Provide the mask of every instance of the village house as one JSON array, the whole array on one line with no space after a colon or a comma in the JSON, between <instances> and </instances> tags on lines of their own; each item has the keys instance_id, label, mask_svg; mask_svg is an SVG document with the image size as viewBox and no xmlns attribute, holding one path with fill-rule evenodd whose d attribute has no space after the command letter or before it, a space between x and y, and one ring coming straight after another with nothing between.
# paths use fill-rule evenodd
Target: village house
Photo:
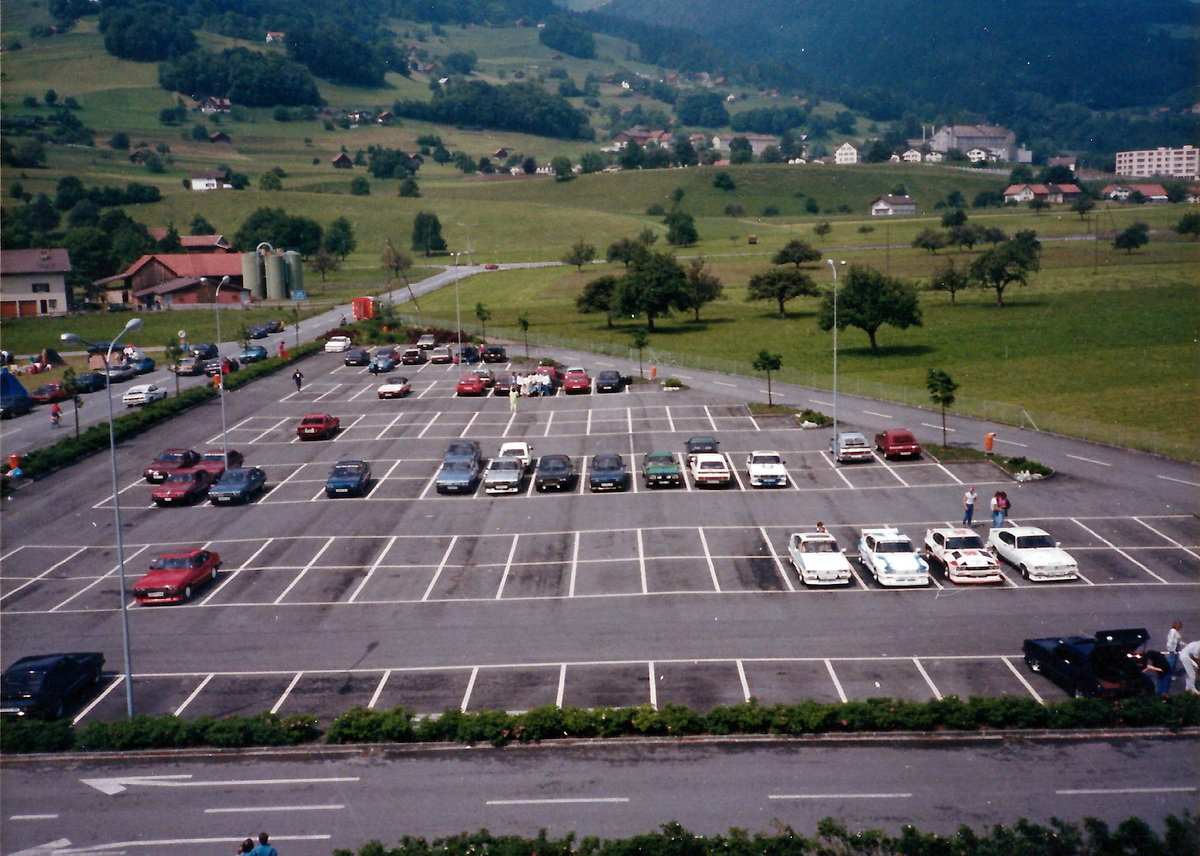
<instances>
[{"instance_id":1,"label":"village house","mask_svg":"<svg viewBox=\"0 0 1200 856\"><path fill-rule=\"evenodd\" d=\"M334 168L341 169L352 169L354 165L353 160L349 155L342 151L331 159L331 163Z\"/></svg>"},{"instance_id":2,"label":"village house","mask_svg":"<svg viewBox=\"0 0 1200 856\"><path fill-rule=\"evenodd\" d=\"M231 253L235 250L223 235L216 234L212 235L179 235L180 242L184 251L190 253ZM154 240L161 242L168 235L168 229L164 227L155 227L147 230Z\"/></svg>"},{"instance_id":3,"label":"village house","mask_svg":"<svg viewBox=\"0 0 1200 856\"><path fill-rule=\"evenodd\" d=\"M1003 196L1005 202L1021 203L1039 200L1052 204L1061 204L1072 201L1082 193L1081 189L1075 184L1014 184L1005 189Z\"/></svg>"},{"instance_id":4,"label":"village house","mask_svg":"<svg viewBox=\"0 0 1200 856\"><path fill-rule=\"evenodd\" d=\"M888 216L913 215L917 214L915 200L906 195L884 195L877 198L871 202L870 211L872 216Z\"/></svg>"},{"instance_id":5,"label":"village house","mask_svg":"<svg viewBox=\"0 0 1200 856\"><path fill-rule=\"evenodd\" d=\"M10 318L65 314L71 307L71 290L66 280L72 269L68 251L61 248L43 249L9 249L0 254L0 318Z\"/></svg>"},{"instance_id":6,"label":"village house","mask_svg":"<svg viewBox=\"0 0 1200 856\"><path fill-rule=\"evenodd\" d=\"M932 151L924 155L924 161L927 163L942 163L944 160L944 154L940 152Z\"/></svg>"},{"instance_id":7,"label":"village house","mask_svg":"<svg viewBox=\"0 0 1200 856\"><path fill-rule=\"evenodd\" d=\"M223 131L217 131L209 136L208 141L211 143L231 143L231 139L228 134Z\"/></svg>"},{"instance_id":8,"label":"village house","mask_svg":"<svg viewBox=\"0 0 1200 856\"><path fill-rule=\"evenodd\" d=\"M840 165L850 165L859 163L859 150L851 143L847 141L836 149L834 155L834 163Z\"/></svg>"},{"instance_id":9,"label":"village house","mask_svg":"<svg viewBox=\"0 0 1200 856\"><path fill-rule=\"evenodd\" d=\"M232 189L227 170L212 170L208 171L191 173L189 177L190 189L194 191L205 191L225 189Z\"/></svg>"},{"instance_id":10,"label":"village house","mask_svg":"<svg viewBox=\"0 0 1200 856\"><path fill-rule=\"evenodd\" d=\"M922 162L922 154L918 149L910 148L901 155L901 160L905 163L914 164L918 164Z\"/></svg>"},{"instance_id":11,"label":"village house","mask_svg":"<svg viewBox=\"0 0 1200 856\"><path fill-rule=\"evenodd\" d=\"M662 147L670 145L672 138L672 132L665 130L652 130L642 125L637 125L625 130L617 132L614 136L612 141L613 147L617 150L623 149L631 142L635 142L641 146L654 145Z\"/></svg>"},{"instance_id":12,"label":"village house","mask_svg":"<svg viewBox=\"0 0 1200 856\"><path fill-rule=\"evenodd\" d=\"M104 291L107 304L150 309L165 309L177 304L213 304L217 298L216 287L226 275L231 282L219 292L221 304L240 304L250 295L242 287L241 255L236 253L170 253L143 255L122 273L93 282Z\"/></svg>"},{"instance_id":13,"label":"village house","mask_svg":"<svg viewBox=\"0 0 1200 856\"><path fill-rule=\"evenodd\" d=\"M1160 184L1109 184L1101 192L1101 196L1118 201L1126 201L1135 194L1139 194L1144 201L1151 202L1168 202L1168 197L1165 188Z\"/></svg>"},{"instance_id":14,"label":"village house","mask_svg":"<svg viewBox=\"0 0 1200 856\"><path fill-rule=\"evenodd\" d=\"M1013 161L1017 160L1016 133L1002 126L980 125L953 125L944 126L936 131L929 140L931 150L944 154L956 149L970 156L972 149L981 149L984 153L983 159Z\"/></svg>"},{"instance_id":15,"label":"village house","mask_svg":"<svg viewBox=\"0 0 1200 856\"><path fill-rule=\"evenodd\" d=\"M209 96L203 98L198 101L197 108L203 114L208 115L231 112L231 99L214 97Z\"/></svg>"},{"instance_id":16,"label":"village house","mask_svg":"<svg viewBox=\"0 0 1200 856\"><path fill-rule=\"evenodd\" d=\"M265 44L271 44L276 43L283 44L285 40L285 33L276 31L267 31L265 38Z\"/></svg>"}]
</instances>

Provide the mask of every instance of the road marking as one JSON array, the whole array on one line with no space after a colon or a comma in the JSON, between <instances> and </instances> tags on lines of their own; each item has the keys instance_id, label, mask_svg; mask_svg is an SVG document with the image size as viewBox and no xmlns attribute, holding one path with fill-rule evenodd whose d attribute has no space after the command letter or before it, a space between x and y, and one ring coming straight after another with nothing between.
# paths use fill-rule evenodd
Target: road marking
<instances>
[{"instance_id":1,"label":"road marking","mask_svg":"<svg viewBox=\"0 0 1200 856\"><path fill-rule=\"evenodd\" d=\"M1200 487L1200 482L1194 482L1168 476L1162 475L1156 475L1157 478L1196 487Z\"/></svg>"},{"instance_id":2,"label":"road marking","mask_svg":"<svg viewBox=\"0 0 1200 856\"><path fill-rule=\"evenodd\" d=\"M641 592L644 595L648 593L648 587L644 546L642 531L640 527L636 532L637 537L638 557Z\"/></svg>"},{"instance_id":3,"label":"road marking","mask_svg":"<svg viewBox=\"0 0 1200 856\"><path fill-rule=\"evenodd\" d=\"M1161 583L1166 584L1168 581L1151 570L1148 566L1134 558L1127 552L1119 548L1090 528L1077 520L1071 520L1076 524L1109 547L1156 579Z\"/></svg>"},{"instance_id":4,"label":"road marking","mask_svg":"<svg viewBox=\"0 0 1200 856\"><path fill-rule=\"evenodd\" d=\"M816 404L820 406L832 407L832 402L815 399L810 399L810 402Z\"/></svg>"},{"instance_id":5,"label":"road marking","mask_svg":"<svg viewBox=\"0 0 1200 856\"><path fill-rule=\"evenodd\" d=\"M209 808L204 810L204 814L250 813L294 811L344 810L345 806L341 804L331 804L329 805L299 805L243 807Z\"/></svg>"},{"instance_id":6,"label":"road marking","mask_svg":"<svg viewBox=\"0 0 1200 856\"><path fill-rule=\"evenodd\" d=\"M341 440L346 434L348 432L358 425L362 420L366 418L366 413L357 417L351 425L343 427L339 426L338 430L330 440L330 442L336 442Z\"/></svg>"},{"instance_id":7,"label":"road marking","mask_svg":"<svg viewBox=\"0 0 1200 856\"><path fill-rule=\"evenodd\" d=\"M913 657L912 661L933 693L936 700L941 700L943 697L923 666L918 657Z\"/></svg>"},{"instance_id":8,"label":"road marking","mask_svg":"<svg viewBox=\"0 0 1200 856\"><path fill-rule=\"evenodd\" d=\"M440 417L443 411L435 411L431 419L426 424L418 434L417 437L419 439L424 437L426 433Z\"/></svg>"},{"instance_id":9,"label":"road marking","mask_svg":"<svg viewBox=\"0 0 1200 856\"><path fill-rule=\"evenodd\" d=\"M459 536L455 535L452 538L445 552L442 557L435 573L421 599L423 602L427 601L442 572L457 541Z\"/></svg>"},{"instance_id":10,"label":"road marking","mask_svg":"<svg viewBox=\"0 0 1200 856\"><path fill-rule=\"evenodd\" d=\"M306 565L292 580L284 590L272 603L277 606L291 591L305 575L316 563L323 554L336 540L336 536L331 536Z\"/></svg>"},{"instance_id":11,"label":"road marking","mask_svg":"<svg viewBox=\"0 0 1200 856\"><path fill-rule=\"evenodd\" d=\"M925 423L920 423L921 427L926 427L937 430L943 430L941 425L937 424ZM956 433L957 429L949 427L946 427L944 430L948 433Z\"/></svg>"},{"instance_id":12,"label":"road marking","mask_svg":"<svg viewBox=\"0 0 1200 856\"><path fill-rule=\"evenodd\" d=\"M212 679L213 675L211 673L204 678L179 706L172 714L177 717L181 716L190 703L199 695Z\"/></svg>"},{"instance_id":13,"label":"road marking","mask_svg":"<svg viewBox=\"0 0 1200 856\"><path fill-rule=\"evenodd\" d=\"M576 531L574 538L569 583L568 598L574 598L575 594L577 574L579 559L580 533Z\"/></svg>"},{"instance_id":14,"label":"road marking","mask_svg":"<svg viewBox=\"0 0 1200 856\"><path fill-rule=\"evenodd\" d=\"M1160 537L1186 552L1190 555L1196 558L1200 558L1200 554L1190 548L1186 547L1178 541L1149 525L1143 519L1135 517L1133 520Z\"/></svg>"},{"instance_id":15,"label":"road marking","mask_svg":"<svg viewBox=\"0 0 1200 856\"><path fill-rule=\"evenodd\" d=\"M379 553L368 571L354 591L348 599L348 602L353 603L368 583L382 562L384 558L394 546L398 536L391 536L387 543Z\"/></svg>"},{"instance_id":16,"label":"road marking","mask_svg":"<svg viewBox=\"0 0 1200 856\"><path fill-rule=\"evenodd\" d=\"M652 660L647 663L649 678L649 703L652 709L658 710L657 694L657 690L655 661Z\"/></svg>"},{"instance_id":17,"label":"road marking","mask_svg":"<svg viewBox=\"0 0 1200 856\"><path fill-rule=\"evenodd\" d=\"M375 709L383 690L392 673L392 669L387 669L383 673L369 702L367 708L372 710Z\"/></svg>"},{"instance_id":18,"label":"road marking","mask_svg":"<svg viewBox=\"0 0 1200 856\"><path fill-rule=\"evenodd\" d=\"M776 566L778 571L789 591L794 592L796 591L788 573L786 573L785 566L778 556L771 543L765 527L760 525L758 528L765 544Z\"/></svg>"},{"instance_id":19,"label":"road marking","mask_svg":"<svg viewBox=\"0 0 1200 856\"><path fill-rule=\"evenodd\" d=\"M295 673L292 679L279 698L269 711L272 714L276 714L281 708L294 688L298 683L304 674L303 670Z\"/></svg>"},{"instance_id":20,"label":"road marking","mask_svg":"<svg viewBox=\"0 0 1200 856\"><path fill-rule=\"evenodd\" d=\"M707 417L714 432L718 430L716 423L707 404L704 407L705 416Z\"/></svg>"},{"instance_id":21,"label":"road marking","mask_svg":"<svg viewBox=\"0 0 1200 856\"><path fill-rule=\"evenodd\" d=\"M671 433L675 433L677 429L676 429L671 412L671 408L665 405L664 408L665 414L667 418L669 431Z\"/></svg>"},{"instance_id":22,"label":"road marking","mask_svg":"<svg viewBox=\"0 0 1200 856\"><path fill-rule=\"evenodd\" d=\"M478 417L480 411L475 411L472 415L466 426L463 429L459 436L461 438L465 438Z\"/></svg>"},{"instance_id":23,"label":"road marking","mask_svg":"<svg viewBox=\"0 0 1200 856\"><path fill-rule=\"evenodd\" d=\"M360 777L320 777L257 779L238 779L194 781L191 774L168 774L166 775L124 776L101 778L81 778L80 782L108 795L117 795L134 786L157 787L215 787L283 785L339 783L360 781Z\"/></svg>"},{"instance_id":24,"label":"road marking","mask_svg":"<svg viewBox=\"0 0 1200 856\"><path fill-rule=\"evenodd\" d=\"M1106 467L1111 467L1112 464L1097 460L1085 457L1070 454L1066 454L1066 457L1081 461L1090 463Z\"/></svg>"},{"instance_id":25,"label":"road marking","mask_svg":"<svg viewBox=\"0 0 1200 856\"><path fill-rule=\"evenodd\" d=\"M719 381L714 381L713 384L733 388L737 388L737 384Z\"/></svg>"},{"instance_id":26,"label":"road marking","mask_svg":"<svg viewBox=\"0 0 1200 856\"><path fill-rule=\"evenodd\" d=\"M1197 791L1198 787L1180 786L1178 787L1160 787L1093 789L1059 789L1055 790L1055 795L1106 795L1172 793L1193 793Z\"/></svg>"},{"instance_id":27,"label":"road marking","mask_svg":"<svg viewBox=\"0 0 1200 856\"><path fill-rule=\"evenodd\" d=\"M709 549L703 528L697 529L704 552L704 556L707 563L714 591L720 593L721 589L710 550Z\"/></svg>"},{"instance_id":28,"label":"road marking","mask_svg":"<svg viewBox=\"0 0 1200 856\"><path fill-rule=\"evenodd\" d=\"M839 698L842 703L846 703L848 699L834 669L831 659L826 658L822 661L826 664L827 671L833 683L838 694Z\"/></svg>"},{"instance_id":29,"label":"road marking","mask_svg":"<svg viewBox=\"0 0 1200 856\"><path fill-rule=\"evenodd\" d=\"M742 659L735 660L735 662L743 694L744 701L749 703L752 697L746 676Z\"/></svg>"},{"instance_id":30,"label":"road marking","mask_svg":"<svg viewBox=\"0 0 1200 856\"><path fill-rule=\"evenodd\" d=\"M1026 444L1014 441L999 438L995 438L995 443L1002 443L1015 446L1022 448L1028 448L1028 444Z\"/></svg>"},{"instance_id":31,"label":"road marking","mask_svg":"<svg viewBox=\"0 0 1200 856\"><path fill-rule=\"evenodd\" d=\"M546 424L544 431L543 436L549 436L551 427L556 411L551 410L549 412Z\"/></svg>"},{"instance_id":32,"label":"road marking","mask_svg":"<svg viewBox=\"0 0 1200 856\"><path fill-rule=\"evenodd\" d=\"M622 797L598 797L594 798L562 798L526 799L487 800L485 804L491 806L558 805L581 804L597 804L628 803L631 799Z\"/></svg>"},{"instance_id":33,"label":"road marking","mask_svg":"<svg viewBox=\"0 0 1200 856\"><path fill-rule=\"evenodd\" d=\"M469 702L478 673L480 667L476 666L472 668L469 680L460 707L460 711L465 713L467 709Z\"/></svg>"},{"instance_id":34,"label":"road marking","mask_svg":"<svg viewBox=\"0 0 1200 856\"><path fill-rule=\"evenodd\" d=\"M165 849L191 845L199 845L219 847L231 846L235 843L230 836L209 838L173 839L122 841L108 842L70 849L70 840L64 838L12 854L12 856L69 856L112 851L115 856L130 847L157 847ZM311 835L273 835L276 842L323 841L331 839L331 834L313 834Z\"/></svg>"},{"instance_id":35,"label":"road marking","mask_svg":"<svg viewBox=\"0 0 1200 856\"><path fill-rule=\"evenodd\" d=\"M897 799L910 798L914 795L909 792L881 792L879 793L841 793L787 794L772 794L767 797L772 800L846 799Z\"/></svg>"},{"instance_id":36,"label":"road marking","mask_svg":"<svg viewBox=\"0 0 1200 856\"><path fill-rule=\"evenodd\" d=\"M218 591L222 589L240 573L246 568L251 566L252 562L276 539L268 538L259 547L256 551L237 568L222 582L209 593L198 605L205 606L214 598Z\"/></svg>"},{"instance_id":37,"label":"road marking","mask_svg":"<svg viewBox=\"0 0 1200 856\"><path fill-rule=\"evenodd\" d=\"M97 578L87 585L51 608L48 612L55 612L73 600L111 577L119 571L121 564L119 563L111 568L107 573ZM125 556L124 562L127 576L128 574L128 566L131 560L146 550L151 545L144 545L133 552ZM123 591L120 596L124 597Z\"/></svg>"},{"instance_id":38,"label":"road marking","mask_svg":"<svg viewBox=\"0 0 1200 856\"><path fill-rule=\"evenodd\" d=\"M1012 673L1039 704L1045 704L1044 700L1020 671L1016 668L1008 657L1003 657L1002 660Z\"/></svg>"},{"instance_id":39,"label":"road marking","mask_svg":"<svg viewBox=\"0 0 1200 856\"><path fill-rule=\"evenodd\" d=\"M590 436L592 432L592 421L593 411L590 407L587 411L584 434L586 436Z\"/></svg>"},{"instance_id":40,"label":"road marking","mask_svg":"<svg viewBox=\"0 0 1200 856\"><path fill-rule=\"evenodd\" d=\"M383 428L380 431L375 438L377 440L382 440L387 432L394 427L395 424L403 418L404 413L400 412Z\"/></svg>"},{"instance_id":41,"label":"road marking","mask_svg":"<svg viewBox=\"0 0 1200 856\"><path fill-rule=\"evenodd\" d=\"M6 592L0 596L0 601L16 593L42 579L59 567L85 551L86 547L79 547L72 553L63 559L48 568L37 576ZM18 550L23 549L24 545L5 555L5 562L9 556L15 554Z\"/></svg>"},{"instance_id":42,"label":"road marking","mask_svg":"<svg viewBox=\"0 0 1200 856\"><path fill-rule=\"evenodd\" d=\"M896 470L896 468L891 465L881 456L875 456L877 461L894 477L905 487L911 487L911 485L902 478Z\"/></svg>"},{"instance_id":43,"label":"road marking","mask_svg":"<svg viewBox=\"0 0 1200 856\"><path fill-rule=\"evenodd\" d=\"M495 597L496 600L501 599L506 582L508 578L520 535L517 533L512 536L512 541Z\"/></svg>"},{"instance_id":44,"label":"road marking","mask_svg":"<svg viewBox=\"0 0 1200 856\"><path fill-rule=\"evenodd\" d=\"M882 413L874 411L864 409L863 412L865 414L875 416L880 418L889 419L893 418L890 414Z\"/></svg>"},{"instance_id":45,"label":"road marking","mask_svg":"<svg viewBox=\"0 0 1200 856\"><path fill-rule=\"evenodd\" d=\"M8 819L12 821L33 820L45 820L56 819L60 816L57 814L29 814L27 815L11 815Z\"/></svg>"}]
</instances>

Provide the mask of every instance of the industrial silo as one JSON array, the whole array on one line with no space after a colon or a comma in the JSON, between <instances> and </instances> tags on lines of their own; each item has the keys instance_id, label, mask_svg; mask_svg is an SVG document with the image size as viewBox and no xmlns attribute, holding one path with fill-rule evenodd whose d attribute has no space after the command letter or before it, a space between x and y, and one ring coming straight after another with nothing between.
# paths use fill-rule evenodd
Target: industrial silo
<instances>
[{"instance_id":1,"label":"industrial silo","mask_svg":"<svg viewBox=\"0 0 1200 856\"><path fill-rule=\"evenodd\" d=\"M287 286L290 293L304 290L303 279L302 256L298 251L292 250L284 252L287 276Z\"/></svg>"},{"instance_id":2,"label":"industrial silo","mask_svg":"<svg viewBox=\"0 0 1200 856\"><path fill-rule=\"evenodd\" d=\"M243 282L243 287L249 291L253 299L261 300L266 297L265 285L261 274L257 252L248 252L241 254L241 263Z\"/></svg>"},{"instance_id":3,"label":"industrial silo","mask_svg":"<svg viewBox=\"0 0 1200 856\"><path fill-rule=\"evenodd\" d=\"M264 258L267 300L282 301L287 299L286 267L284 258L281 253L267 253Z\"/></svg>"}]
</instances>

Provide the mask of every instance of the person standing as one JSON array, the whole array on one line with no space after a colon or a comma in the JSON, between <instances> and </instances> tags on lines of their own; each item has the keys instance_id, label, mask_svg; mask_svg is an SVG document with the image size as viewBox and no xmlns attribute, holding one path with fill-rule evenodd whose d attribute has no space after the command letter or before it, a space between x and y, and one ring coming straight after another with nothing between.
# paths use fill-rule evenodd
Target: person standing
<instances>
[{"instance_id":1,"label":"person standing","mask_svg":"<svg viewBox=\"0 0 1200 856\"><path fill-rule=\"evenodd\" d=\"M1183 665L1185 674L1185 692L1200 693L1200 689L1197 688L1197 667L1200 660L1200 641L1193 641L1182 648L1179 655Z\"/></svg>"},{"instance_id":2,"label":"person standing","mask_svg":"<svg viewBox=\"0 0 1200 856\"><path fill-rule=\"evenodd\" d=\"M1011 507L1011 503L1005 491L998 491L998 503L1000 514L1000 525L1004 525L1007 521Z\"/></svg>"},{"instance_id":3,"label":"person standing","mask_svg":"<svg viewBox=\"0 0 1200 856\"><path fill-rule=\"evenodd\" d=\"M978 495L974 486L970 486L963 496L963 515L962 522L963 526L971 526L973 523L973 516L975 504Z\"/></svg>"},{"instance_id":4,"label":"person standing","mask_svg":"<svg viewBox=\"0 0 1200 856\"><path fill-rule=\"evenodd\" d=\"M1003 522L1003 515L1000 503L1001 492L996 491L990 501L990 508L992 519L992 528L999 528Z\"/></svg>"},{"instance_id":5,"label":"person standing","mask_svg":"<svg viewBox=\"0 0 1200 856\"><path fill-rule=\"evenodd\" d=\"M293 372L292 378L295 384L296 391L299 392L301 389L304 376L301 371L298 369Z\"/></svg>"},{"instance_id":6,"label":"person standing","mask_svg":"<svg viewBox=\"0 0 1200 856\"><path fill-rule=\"evenodd\" d=\"M278 856L276 849L269 844L269 835L264 831L259 834L258 839L259 843L251 852L251 856Z\"/></svg>"},{"instance_id":7,"label":"person standing","mask_svg":"<svg viewBox=\"0 0 1200 856\"><path fill-rule=\"evenodd\" d=\"M1168 632L1164 653L1167 661L1167 669L1158 679L1157 691L1159 695L1168 695L1173 677L1178 667L1181 649L1184 647L1181 633L1182 627L1182 622L1176 619Z\"/></svg>"},{"instance_id":8,"label":"person standing","mask_svg":"<svg viewBox=\"0 0 1200 856\"><path fill-rule=\"evenodd\" d=\"M518 405L518 400L520 396L520 392L516 383L511 383L508 396L510 404L510 410L512 413L516 413Z\"/></svg>"}]
</instances>

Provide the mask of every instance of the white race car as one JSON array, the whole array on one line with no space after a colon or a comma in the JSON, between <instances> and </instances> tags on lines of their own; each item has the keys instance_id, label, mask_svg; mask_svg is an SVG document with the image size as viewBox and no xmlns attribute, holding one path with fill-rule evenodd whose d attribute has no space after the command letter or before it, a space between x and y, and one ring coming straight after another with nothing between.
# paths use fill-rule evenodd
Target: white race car
<instances>
[{"instance_id":1,"label":"white race car","mask_svg":"<svg viewBox=\"0 0 1200 856\"><path fill-rule=\"evenodd\" d=\"M996 555L1013 565L1031 582L1069 580L1078 578L1078 567L1076 561L1054 541L1048 533L1036 527L1015 526L991 529L987 543Z\"/></svg>"},{"instance_id":2,"label":"white race car","mask_svg":"<svg viewBox=\"0 0 1200 856\"><path fill-rule=\"evenodd\" d=\"M746 463L750 486L755 487L786 487L788 483L788 476L784 461L778 452L769 450L757 450L750 453L747 457Z\"/></svg>"},{"instance_id":3,"label":"white race car","mask_svg":"<svg viewBox=\"0 0 1200 856\"><path fill-rule=\"evenodd\" d=\"M880 585L889 587L908 586L924 586L929 584L928 565L916 550L908 536L891 527L863 529L858 544L861 562Z\"/></svg>"},{"instance_id":4,"label":"white race car","mask_svg":"<svg viewBox=\"0 0 1200 856\"><path fill-rule=\"evenodd\" d=\"M326 342L324 349L324 353L341 353L349 350L352 343L350 338L346 336L332 336Z\"/></svg>"},{"instance_id":5,"label":"white race car","mask_svg":"<svg viewBox=\"0 0 1200 856\"><path fill-rule=\"evenodd\" d=\"M823 532L790 534L788 545L789 556L802 581L809 585L839 585L850 584L852 577L852 571L849 561L838 545L833 536Z\"/></svg>"},{"instance_id":6,"label":"white race car","mask_svg":"<svg viewBox=\"0 0 1200 856\"><path fill-rule=\"evenodd\" d=\"M377 395L379 399L398 398L408 395L411 390L410 381L404 377L394 377L377 388Z\"/></svg>"},{"instance_id":7,"label":"white race car","mask_svg":"<svg viewBox=\"0 0 1200 856\"><path fill-rule=\"evenodd\" d=\"M948 579L957 584L992 583L1004 581L998 563L994 555L990 553L980 535L968 528L938 528L928 530L925 536L924 545L927 559L943 568Z\"/></svg>"}]
</instances>

